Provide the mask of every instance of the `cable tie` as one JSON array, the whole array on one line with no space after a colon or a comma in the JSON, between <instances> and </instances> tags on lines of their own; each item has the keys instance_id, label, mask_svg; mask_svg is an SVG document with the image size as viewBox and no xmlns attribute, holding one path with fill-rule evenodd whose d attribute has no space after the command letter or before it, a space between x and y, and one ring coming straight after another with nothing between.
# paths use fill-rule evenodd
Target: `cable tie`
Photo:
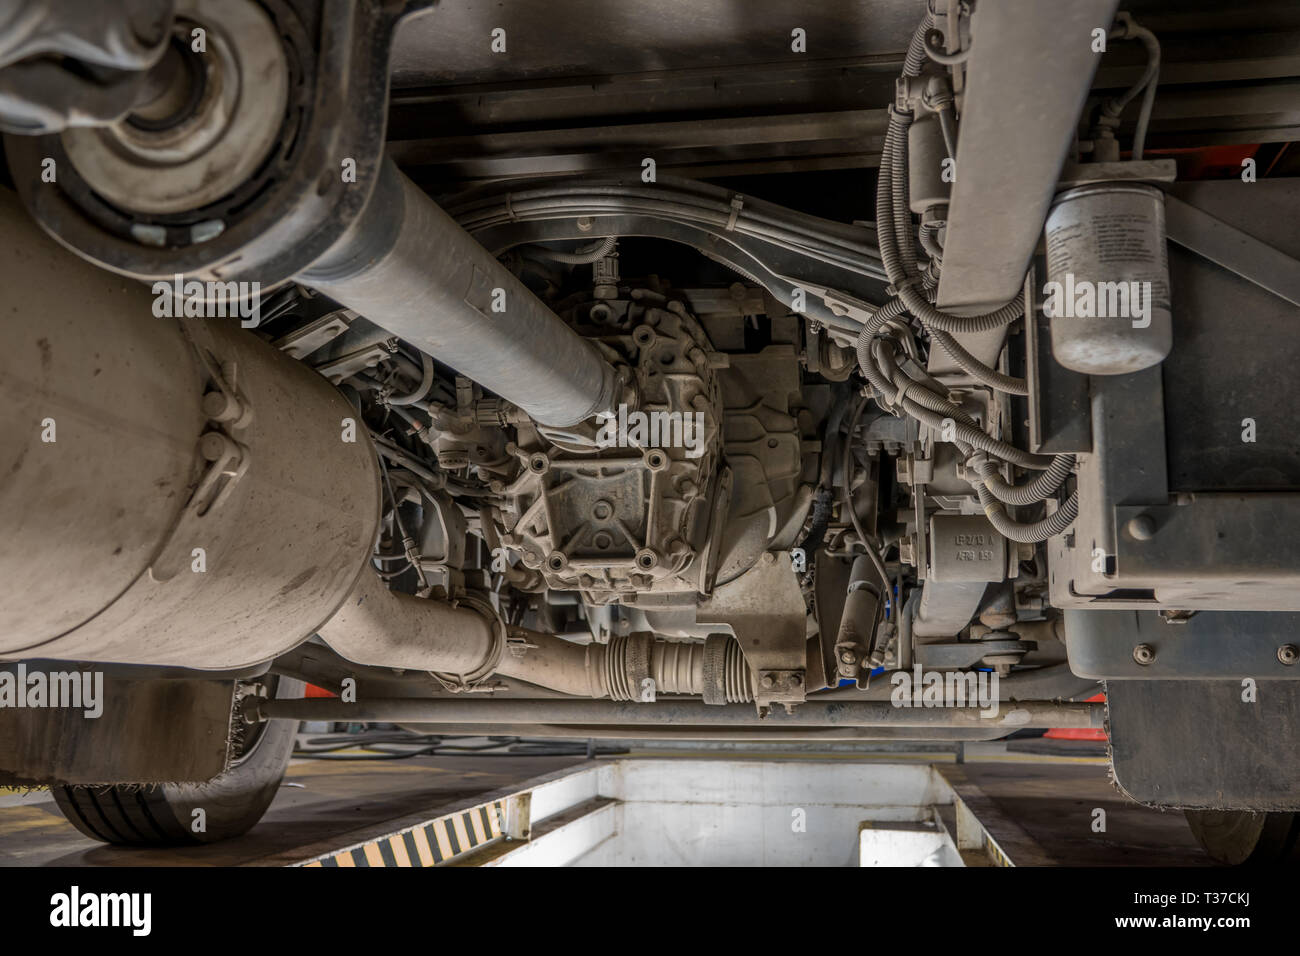
<instances>
[{"instance_id":1,"label":"cable tie","mask_svg":"<svg viewBox=\"0 0 1300 956\"><path fill-rule=\"evenodd\" d=\"M901 293L903 289L915 286L923 281L922 275L913 275L887 285L885 291L891 297L901 297Z\"/></svg>"},{"instance_id":2,"label":"cable tie","mask_svg":"<svg viewBox=\"0 0 1300 956\"><path fill-rule=\"evenodd\" d=\"M902 402L907 398L908 391L914 386L919 386L919 383L909 379L901 385L896 385L897 391L894 401L901 406Z\"/></svg>"},{"instance_id":3,"label":"cable tie","mask_svg":"<svg viewBox=\"0 0 1300 956\"><path fill-rule=\"evenodd\" d=\"M731 213L725 227L725 231L729 233L733 231L744 204L744 197L740 194L733 194L730 202L731 208Z\"/></svg>"}]
</instances>

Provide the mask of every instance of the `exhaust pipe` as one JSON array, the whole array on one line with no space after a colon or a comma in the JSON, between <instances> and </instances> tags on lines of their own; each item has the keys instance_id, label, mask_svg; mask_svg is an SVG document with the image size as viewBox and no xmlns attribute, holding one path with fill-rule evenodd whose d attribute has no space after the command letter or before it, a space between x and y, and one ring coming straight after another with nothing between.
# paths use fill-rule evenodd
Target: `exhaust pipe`
<instances>
[{"instance_id":1,"label":"exhaust pipe","mask_svg":"<svg viewBox=\"0 0 1300 956\"><path fill-rule=\"evenodd\" d=\"M357 664L431 672L446 676L451 684L470 684L491 674L502 652L502 627L490 607L475 602L459 605L432 599L425 599L389 590L377 575L364 569L355 586L334 616L316 632L339 655Z\"/></svg>"},{"instance_id":2,"label":"exhaust pipe","mask_svg":"<svg viewBox=\"0 0 1300 956\"><path fill-rule=\"evenodd\" d=\"M511 644L496 666L496 673L578 697L607 698L616 701L652 702L661 694L699 696L707 704L745 703L754 699L751 674L737 640L731 635L712 635L703 643L676 642L658 639L647 633L613 636L607 644L580 645L555 636L511 628Z\"/></svg>"},{"instance_id":3,"label":"exhaust pipe","mask_svg":"<svg viewBox=\"0 0 1300 956\"><path fill-rule=\"evenodd\" d=\"M148 289L69 255L29 219L12 193L0 191L0 285L21 292L21 307L5 321L0 347L0 474L0 518L9 538L0 556L0 660L46 658L229 671L266 661L318 633L339 655L359 664L434 672L463 687L496 673L579 696L640 701L662 694L689 694L717 704L752 701L751 676L735 638L720 635L703 644L672 643L641 633L586 647L549 635L515 630L507 643L504 625L486 603L427 600L390 591L367 567L379 522L379 476L373 447L348 424L356 412L324 379L230 322L159 319ZM386 327L445 357L444 334L455 347L463 330L472 343L453 362L547 423L581 421L612 400L614 369L520 285L512 293L518 311L472 321L439 282L513 278L390 165L362 224L388 223L390 242L359 228L333 262L337 278L318 287L385 320ZM420 249L446 252L446 265L420 271L414 257ZM439 305L425 312L420 287Z\"/></svg>"},{"instance_id":4,"label":"exhaust pipe","mask_svg":"<svg viewBox=\"0 0 1300 956\"><path fill-rule=\"evenodd\" d=\"M752 677L737 640L729 635L715 635L701 643L671 642L642 633L612 637L608 644L580 644L552 635L515 627L508 629L487 603L472 599L454 604L390 591L377 576L366 570L341 608L317 633L334 651L354 663L435 673L448 686L467 688L492 675L509 677L580 698L649 702L661 695L700 696L706 704L746 703L753 700Z\"/></svg>"}]
</instances>

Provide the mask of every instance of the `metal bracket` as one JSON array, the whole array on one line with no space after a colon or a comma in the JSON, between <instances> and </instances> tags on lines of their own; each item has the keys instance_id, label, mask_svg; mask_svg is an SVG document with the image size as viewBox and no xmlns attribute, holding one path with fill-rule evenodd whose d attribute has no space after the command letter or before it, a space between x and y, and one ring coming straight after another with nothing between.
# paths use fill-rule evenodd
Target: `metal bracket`
<instances>
[{"instance_id":1,"label":"metal bracket","mask_svg":"<svg viewBox=\"0 0 1300 956\"><path fill-rule=\"evenodd\" d=\"M295 359L304 359L348 330L352 321L359 317L357 313L349 308L331 312L287 334L274 342L274 346Z\"/></svg>"},{"instance_id":2,"label":"metal bracket","mask_svg":"<svg viewBox=\"0 0 1300 956\"><path fill-rule=\"evenodd\" d=\"M1223 679L1300 680L1300 663L1285 663L1291 659L1286 648L1295 646L1300 629L1300 613L1200 611L1174 625L1152 610L1065 610L1066 645L1072 672L1083 677L1110 680L1218 680ZM1147 649L1142 654L1134 654L1139 645Z\"/></svg>"},{"instance_id":3,"label":"metal bracket","mask_svg":"<svg viewBox=\"0 0 1300 956\"><path fill-rule=\"evenodd\" d=\"M396 350L396 337L355 351L316 367L317 372L336 385L358 372L375 366L391 356Z\"/></svg>"},{"instance_id":4,"label":"metal bracket","mask_svg":"<svg viewBox=\"0 0 1300 956\"><path fill-rule=\"evenodd\" d=\"M697 614L697 622L727 625L733 631L749 665L755 671L755 702L760 709L775 702L798 703L806 699L806 670L807 653L806 610L801 589L788 552L766 552L758 563L736 579L718 587L710 598L701 604ZM764 677L771 679L764 687Z\"/></svg>"},{"instance_id":5,"label":"metal bracket","mask_svg":"<svg viewBox=\"0 0 1300 956\"><path fill-rule=\"evenodd\" d=\"M197 533L205 519L228 501L232 490L248 469L250 462L249 449L220 431L208 431L199 440L199 453L210 463L178 519L163 547L149 569L150 577L157 582L165 582L176 576L190 560L190 546L200 537Z\"/></svg>"},{"instance_id":6,"label":"metal bracket","mask_svg":"<svg viewBox=\"0 0 1300 956\"><path fill-rule=\"evenodd\" d=\"M982 663L1006 663L1006 661L986 661L986 658L1019 658L1037 648L1037 642L1012 639L976 640L945 643L928 643L918 644L915 650L915 661L924 669L968 669Z\"/></svg>"},{"instance_id":7,"label":"metal bracket","mask_svg":"<svg viewBox=\"0 0 1300 956\"><path fill-rule=\"evenodd\" d=\"M1300 306L1300 261L1172 195L1166 194L1165 201L1166 230L1168 238L1290 303Z\"/></svg>"}]
</instances>

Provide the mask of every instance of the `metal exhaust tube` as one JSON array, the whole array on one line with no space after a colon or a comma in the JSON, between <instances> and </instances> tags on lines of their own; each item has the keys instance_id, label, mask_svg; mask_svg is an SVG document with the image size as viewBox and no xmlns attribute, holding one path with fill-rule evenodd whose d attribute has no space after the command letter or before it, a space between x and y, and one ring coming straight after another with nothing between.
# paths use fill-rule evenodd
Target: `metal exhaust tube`
<instances>
[{"instance_id":1,"label":"metal exhaust tube","mask_svg":"<svg viewBox=\"0 0 1300 956\"><path fill-rule=\"evenodd\" d=\"M490 674L502 650L502 628L486 604L481 611L473 606L423 598L389 590L374 572L363 570L357 583L334 616L316 632L335 652L357 664L434 672L455 676L457 682L470 682Z\"/></svg>"},{"instance_id":2,"label":"metal exhaust tube","mask_svg":"<svg viewBox=\"0 0 1300 956\"><path fill-rule=\"evenodd\" d=\"M574 425L616 405L619 391L615 370L596 350L563 322L446 213L386 159L366 208L338 244L296 279L338 301L523 409L539 423L561 427Z\"/></svg>"},{"instance_id":3,"label":"metal exhaust tube","mask_svg":"<svg viewBox=\"0 0 1300 956\"><path fill-rule=\"evenodd\" d=\"M488 603L469 599L456 604L390 591L375 574L365 571L335 616L318 630L318 634L338 655L359 664L437 673L447 683L465 688L495 674L581 698L650 702L660 695L699 695L706 704L746 703L753 700L752 678L735 637L716 634L703 643L670 642L645 633L614 636L608 644L578 644L553 635L511 627L507 644L505 627Z\"/></svg>"},{"instance_id":4,"label":"metal exhaust tube","mask_svg":"<svg viewBox=\"0 0 1300 956\"><path fill-rule=\"evenodd\" d=\"M752 677L737 640L730 635L713 635L703 643L666 641L647 633L613 636L607 644L578 644L553 635L511 629L517 640L513 649L502 656L495 673L579 697L650 701L660 694L701 696L706 704L744 703L753 700Z\"/></svg>"}]
</instances>

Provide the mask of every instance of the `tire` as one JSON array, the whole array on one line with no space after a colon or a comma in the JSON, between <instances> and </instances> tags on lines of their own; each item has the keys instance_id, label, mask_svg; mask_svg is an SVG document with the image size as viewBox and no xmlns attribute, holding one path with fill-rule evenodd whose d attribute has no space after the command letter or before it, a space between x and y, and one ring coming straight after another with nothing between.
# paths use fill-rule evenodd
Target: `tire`
<instances>
[{"instance_id":1,"label":"tire","mask_svg":"<svg viewBox=\"0 0 1300 956\"><path fill-rule=\"evenodd\" d=\"M1283 812L1219 811L1199 811L1187 810L1185 814L1190 828L1197 841L1215 861L1229 865L1261 865L1300 862L1300 814Z\"/></svg>"},{"instance_id":2,"label":"tire","mask_svg":"<svg viewBox=\"0 0 1300 956\"><path fill-rule=\"evenodd\" d=\"M88 837L110 844L133 846L177 846L210 843L242 835L260 820L274 798L291 759L298 721L274 720L259 726L225 773L202 784L118 785L91 787L61 787L53 789L54 800L69 822ZM301 698L305 690L302 681L276 677L275 698ZM192 830L195 809L204 810L205 829L199 833Z\"/></svg>"}]
</instances>

